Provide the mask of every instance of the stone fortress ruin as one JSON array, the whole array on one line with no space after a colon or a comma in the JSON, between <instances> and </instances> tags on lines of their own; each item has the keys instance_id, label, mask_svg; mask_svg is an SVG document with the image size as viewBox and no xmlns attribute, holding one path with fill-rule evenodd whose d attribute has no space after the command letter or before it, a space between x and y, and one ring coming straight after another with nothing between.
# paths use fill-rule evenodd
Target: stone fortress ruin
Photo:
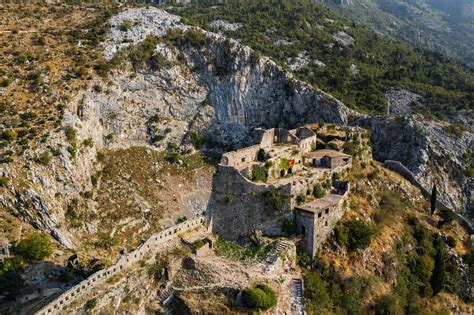
<instances>
[{"instance_id":1,"label":"stone fortress ruin","mask_svg":"<svg viewBox=\"0 0 474 315\"><path fill-rule=\"evenodd\" d=\"M297 225L297 232L302 237L301 244L311 257L315 255L317 249L325 240L344 213L344 202L349 190L349 184L338 180L338 173L353 165L351 156L336 150L326 148L318 150L318 141L316 132L309 125L291 130L276 128L267 130L261 129L254 130L258 144L226 153L222 156L214 183L213 190L220 205L212 210L215 232L223 237L234 240L247 236L258 229L267 235L281 235L281 220L295 218Z\"/></svg>"}]
</instances>

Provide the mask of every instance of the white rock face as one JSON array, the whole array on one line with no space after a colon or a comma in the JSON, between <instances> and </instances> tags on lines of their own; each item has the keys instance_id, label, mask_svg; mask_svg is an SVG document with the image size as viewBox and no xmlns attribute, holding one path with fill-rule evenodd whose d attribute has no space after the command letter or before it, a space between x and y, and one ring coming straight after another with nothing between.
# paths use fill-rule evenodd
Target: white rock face
<instances>
[{"instance_id":1,"label":"white rock face","mask_svg":"<svg viewBox=\"0 0 474 315\"><path fill-rule=\"evenodd\" d=\"M340 43L341 45L345 46L349 46L354 44L355 39L345 32L341 31L340 31L335 34L332 35L333 39Z\"/></svg>"},{"instance_id":2,"label":"white rock face","mask_svg":"<svg viewBox=\"0 0 474 315\"><path fill-rule=\"evenodd\" d=\"M389 113L392 115L400 115L409 114L411 111L410 106L412 102L420 99L421 95L412 92L407 90L401 89L390 89L384 95L386 100L389 107Z\"/></svg>"},{"instance_id":3,"label":"white rock face","mask_svg":"<svg viewBox=\"0 0 474 315\"><path fill-rule=\"evenodd\" d=\"M209 23L210 26L218 28L221 28L227 31L235 31L242 27L244 25L241 23L232 23L228 21L219 19L220 20L215 20Z\"/></svg>"},{"instance_id":4,"label":"white rock face","mask_svg":"<svg viewBox=\"0 0 474 315\"><path fill-rule=\"evenodd\" d=\"M304 52L300 52L297 57L294 60L290 59L292 58L288 59L287 63L289 67L292 71L297 71L303 68L308 65L310 61L310 57L307 51L302 51Z\"/></svg>"},{"instance_id":5,"label":"white rock face","mask_svg":"<svg viewBox=\"0 0 474 315\"><path fill-rule=\"evenodd\" d=\"M190 28L180 22L181 17L170 14L165 11L152 7L148 8L138 8L128 10L112 18L110 22L111 28L110 32L105 44L104 56L108 59L112 58L115 53L121 49L144 40L148 35L152 34L161 36L166 34L168 29L173 28L185 29ZM122 31L120 28L125 21L129 21L131 25L130 29L126 31Z\"/></svg>"}]
</instances>

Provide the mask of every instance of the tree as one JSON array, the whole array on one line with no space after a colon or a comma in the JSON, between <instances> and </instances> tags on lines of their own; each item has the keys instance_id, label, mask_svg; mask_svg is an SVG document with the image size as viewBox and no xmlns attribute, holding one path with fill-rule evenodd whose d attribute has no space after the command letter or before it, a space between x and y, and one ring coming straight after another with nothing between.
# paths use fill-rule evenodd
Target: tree
<instances>
[{"instance_id":1,"label":"tree","mask_svg":"<svg viewBox=\"0 0 474 315\"><path fill-rule=\"evenodd\" d=\"M433 186L431 196L431 214L433 215L436 209L437 195L437 191L436 182Z\"/></svg>"},{"instance_id":2,"label":"tree","mask_svg":"<svg viewBox=\"0 0 474 315\"><path fill-rule=\"evenodd\" d=\"M444 247L443 249L444 244L440 240L436 246L436 250L437 250L434 262L434 268L433 273L431 279L431 285L433 289L433 296L440 292L445 288L447 283L446 260L446 253Z\"/></svg>"},{"instance_id":3,"label":"tree","mask_svg":"<svg viewBox=\"0 0 474 315\"><path fill-rule=\"evenodd\" d=\"M24 263L22 258L17 256L18 257L6 258L0 266L0 294L4 294L9 299L13 299L20 291L23 287L24 283L22 276L24 269Z\"/></svg>"},{"instance_id":4,"label":"tree","mask_svg":"<svg viewBox=\"0 0 474 315\"><path fill-rule=\"evenodd\" d=\"M263 310L267 310L275 306L277 301L277 297L276 294L272 288L265 284L260 284L253 288L245 289L242 294L242 299L244 304L248 307L254 309Z\"/></svg>"},{"instance_id":5,"label":"tree","mask_svg":"<svg viewBox=\"0 0 474 315\"><path fill-rule=\"evenodd\" d=\"M449 225L454 220L455 216L454 212L450 209L441 209L440 214L440 215L442 218L441 222L439 223L440 227L444 226L445 225Z\"/></svg>"},{"instance_id":6,"label":"tree","mask_svg":"<svg viewBox=\"0 0 474 315\"><path fill-rule=\"evenodd\" d=\"M322 279L318 273L314 272L309 272L304 276L305 286L305 291L304 291L306 307L307 307L309 313L320 314L324 313L325 309L329 305L330 301L330 297L328 291L328 283Z\"/></svg>"},{"instance_id":7,"label":"tree","mask_svg":"<svg viewBox=\"0 0 474 315\"><path fill-rule=\"evenodd\" d=\"M426 254L418 257L416 264L416 274L421 283L421 293L425 296L429 296L432 292L432 288L430 284L430 280L433 273L434 263L433 259L430 255Z\"/></svg>"},{"instance_id":8,"label":"tree","mask_svg":"<svg viewBox=\"0 0 474 315\"><path fill-rule=\"evenodd\" d=\"M20 241L17 246L17 253L28 261L39 261L50 256L52 253L52 246L47 234L37 233L36 232L31 234L26 238Z\"/></svg>"}]
</instances>

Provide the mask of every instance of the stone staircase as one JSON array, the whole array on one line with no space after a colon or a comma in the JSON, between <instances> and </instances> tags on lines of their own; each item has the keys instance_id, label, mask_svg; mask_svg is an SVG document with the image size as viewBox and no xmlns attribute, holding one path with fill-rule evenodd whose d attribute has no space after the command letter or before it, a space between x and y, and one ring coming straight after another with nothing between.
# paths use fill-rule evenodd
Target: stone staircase
<instances>
[{"instance_id":1,"label":"stone staircase","mask_svg":"<svg viewBox=\"0 0 474 315\"><path fill-rule=\"evenodd\" d=\"M293 313L293 314L304 315L306 314L304 310L304 305L303 286L303 282L301 278L293 278L292 280L291 287L291 291L293 298L292 302L291 303L291 309Z\"/></svg>"},{"instance_id":2,"label":"stone staircase","mask_svg":"<svg viewBox=\"0 0 474 315\"><path fill-rule=\"evenodd\" d=\"M289 249L292 245L293 244L287 241L278 240L268 255L266 256L265 261L266 267L265 265L264 272L268 272L272 270L279 258L281 254Z\"/></svg>"},{"instance_id":3,"label":"stone staircase","mask_svg":"<svg viewBox=\"0 0 474 315\"><path fill-rule=\"evenodd\" d=\"M162 306L163 305L167 305L171 300L172 295L174 294L174 290L170 284L169 286L165 286L167 287L162 291L160 292L159 296L159 300Z\"/></svg>"}]
</instances>

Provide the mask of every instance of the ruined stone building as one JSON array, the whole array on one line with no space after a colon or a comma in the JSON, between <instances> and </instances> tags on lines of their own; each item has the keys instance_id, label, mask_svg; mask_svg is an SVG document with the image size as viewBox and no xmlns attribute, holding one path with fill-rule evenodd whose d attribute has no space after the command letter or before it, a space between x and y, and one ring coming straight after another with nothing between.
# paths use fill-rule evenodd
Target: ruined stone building
<instances>
[{"instance_id":1,"label":"ruined stone building","mask_svg":"<svg viewBox=\"0 0 474 315\"><path fill-rule=\"evenodd\" d=\"M307 211L295 211L299 223L299 232L303 232L310 238L305 238L306 246L309 254L313 255L317 247L314 243L324 239L327 232L342 215L342 199L346 194L348 185L343 193L334 187L333 175L352 165L351 156L335 150L316 150L317 134L307 126L291 130L276 128L267 130L259 129L255 130L258 144L226 153L222 156L213 184L213 194L216 205L210 209L214 222L214 232L229 239L235 240L247 236L255 230L260 230L267 235L281 235L281 220L293 216L292 210L304 200L305 205L299 205L301 210L306 206ZM327 221L327 229L318 228L317 208L330 209L331 214ZM322 182L329 196L317 199L315 190L321 190ZM317 213L313 223L309 224L311 213Z\"/></svg>"},{"instance_id":2,"label":"ruined stone building","mask_svg":"<svg viewBox=\"0 0 474 315\"><path fill-rule=\"evenodd\" d=\"M312 257L314 257L318 249L331 233L337 223L342 217L344 213L344 201L349 191L349 184L346 182L336 182L337 187L329 194L322 198L316 199L310 202L295 207L295 215L297 226L297 230L301 238L301 247Z\"/></svg>"}]
</instances>

